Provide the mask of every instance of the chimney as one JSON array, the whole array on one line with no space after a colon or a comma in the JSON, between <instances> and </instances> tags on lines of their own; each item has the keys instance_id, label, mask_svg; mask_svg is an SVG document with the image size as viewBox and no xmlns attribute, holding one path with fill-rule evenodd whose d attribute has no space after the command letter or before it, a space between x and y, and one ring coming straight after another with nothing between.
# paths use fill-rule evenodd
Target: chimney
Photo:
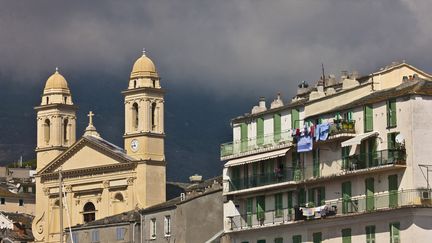
<instances>
[{"instance_id":1,"label":"chimney","mask_svg":"<svg viewBox=\"0 0 432 243\"><path fill-rule=\"evenodd\" d=\"M265 109L266 109L266 104L265 97L260 97L259 102L259 107Z\"/></svg>"}]
</instances>

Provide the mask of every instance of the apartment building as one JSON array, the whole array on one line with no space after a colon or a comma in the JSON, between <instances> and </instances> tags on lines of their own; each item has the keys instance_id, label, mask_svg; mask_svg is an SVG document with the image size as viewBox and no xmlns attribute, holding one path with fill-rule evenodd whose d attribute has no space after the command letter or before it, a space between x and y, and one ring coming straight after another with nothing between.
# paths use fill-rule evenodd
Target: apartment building
<instances>
[{"instance_id":1,"label":"apartment building","mask_svg":"<svg viewBox=\"0 0 432 243\"><path fill-rule=\"evenodd\" d=\"M221 160L225 162L223 173L224 217L224 232L231 242L241 243L324 242L422 242L432 235L432 208L429 173L432 168L432 160L429 153L432 143L432 130L428 126L432 118L432 76L404 62L394 63L362 78L355 72L349 74L345 71L339 80L332 75L321 79L313 87L304 82L300 84L296 96L285 105L280 95L267 107L263 99L252 109L251 113L232 119L233 141L221 145Z\"/></svg>"}]
</instances>

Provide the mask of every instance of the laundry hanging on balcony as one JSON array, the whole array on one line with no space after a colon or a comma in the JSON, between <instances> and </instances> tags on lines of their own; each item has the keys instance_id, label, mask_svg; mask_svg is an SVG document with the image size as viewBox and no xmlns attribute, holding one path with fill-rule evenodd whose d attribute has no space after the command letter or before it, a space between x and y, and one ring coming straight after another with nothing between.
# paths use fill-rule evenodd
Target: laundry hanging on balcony
<instances>
[{"instance_id":1,"label":"laundry hanging on balcony","mask_svg":"<svg viewBox=\"0 0 432 243\"><path fill-rule=\"evenodd\" d=\"M323 141L327 140L328 136L329 136L330 128L330 124L326 123L322 123L324 124L317 124L316 127L316 132L315 140L318 141Z\"/></svg>"}]
</instances>

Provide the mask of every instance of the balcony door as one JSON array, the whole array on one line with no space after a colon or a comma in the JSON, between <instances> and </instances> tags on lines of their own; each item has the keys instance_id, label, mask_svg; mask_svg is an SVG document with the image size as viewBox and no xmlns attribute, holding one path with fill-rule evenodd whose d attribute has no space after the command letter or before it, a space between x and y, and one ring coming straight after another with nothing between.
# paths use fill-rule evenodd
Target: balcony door
<instances>
[{"instance_id":1,"label":"balcony door","mask_svg":"<svg viewBox=\"0 0 432 243\"><path fill-rule=\"evenodd\" d=\"M374 210L374 178L369 178L365 180L365 186L366 192L365 190L366 198L366 210L368 211L370 211Z\"/></svg>"},{"instance_id":2,"label":"balcony door","mask_svg":"<svg viewBox=\"0 0 432 243\"><path fill-rule=\"evenodd\" d=\"M351 182L349 181L342 183L342 213L347 213L352 212L351 207L352 207L351 202Z\"/></svg>"}]
</instances>

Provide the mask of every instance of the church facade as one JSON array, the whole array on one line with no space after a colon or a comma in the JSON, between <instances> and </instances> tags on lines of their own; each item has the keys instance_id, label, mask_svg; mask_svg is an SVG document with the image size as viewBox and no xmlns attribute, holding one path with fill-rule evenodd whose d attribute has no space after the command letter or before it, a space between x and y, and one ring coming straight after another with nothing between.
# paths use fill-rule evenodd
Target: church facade
<instances>
[{"instance_id":1,"label":"church facade","mask_svg":"<svg viewBox=\"0 0 432 243\"><path fill-rule=\"evenodd\" d=\"M166 165L164 150L164 92L160 84L160 79L153 62L144 53L133 65L127 89L123 92L125 109L124 148L119 147L103 139L97 131L92 121L93 113L89 113L89 124L81 138L76 139L76 107L73 103L71 93L66 80L57 70L47 81L42 96L41 104L35 108L37 115L37 138L36 213L32 227L36 242L59 242L61 230L75 225L87 223L98 219L135 209L145 208L165 201ZM63 200L60 201L60 192Z\"/></svg>"}]
</instances>

